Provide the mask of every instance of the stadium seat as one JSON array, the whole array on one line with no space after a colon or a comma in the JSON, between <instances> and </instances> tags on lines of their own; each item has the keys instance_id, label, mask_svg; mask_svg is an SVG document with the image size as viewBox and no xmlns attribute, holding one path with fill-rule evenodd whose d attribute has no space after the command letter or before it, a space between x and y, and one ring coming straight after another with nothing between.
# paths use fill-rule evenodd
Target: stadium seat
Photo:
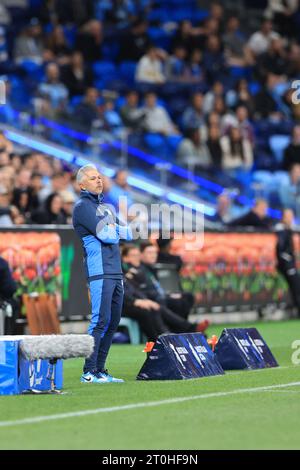
<instances>
[{"instance_id":1,"label":"stadium seat","mask_svg":"<svg viewBox=\"0 0 300 470\"><path fill-rule=\"evenodd\" d=\"M125 327L127 329L130 341L131 344L135 345L140 344L142 339L141 336L141 332L138 323L134 320L126 317L122 317L120 321L119 326Z\"/></svg>"},{"instance_id":2,"label":"stadium seat","mask_svg":"<svg viewBox=\"0 0 300 470\"><path fill-rule=\"evenodd\" d=\"M96 78L103 78L107 79L118 78L116 67L114 63L109 61L98 61L93 64L93 70Z\"/></svg>"},{"instance_id":3,"label":"stadium seat","mask_svg":"<svg viewBox=\"0 0 300 470\"><path fill-rule=\"evenodd\" d=\"M131 85L134 83L135 79L136 63L132 61L125 61L121 63L119 67L119 72L122 78L123 79L129 84L127 85Z\"/></svg>"},{"instance_id":4,"label":"stadium seat","mask_svg":"<svg viewBox=\"0 0 300 470\"><path fill-rule=\"evenodd\" d=\"M274 156L275 156L277 163L281 163L283 159L283 156L284 150L288 145L290 141L290 136L286 135L274 135L270 137L269 142L270 147Z\"/></svg>"}]
</instances>

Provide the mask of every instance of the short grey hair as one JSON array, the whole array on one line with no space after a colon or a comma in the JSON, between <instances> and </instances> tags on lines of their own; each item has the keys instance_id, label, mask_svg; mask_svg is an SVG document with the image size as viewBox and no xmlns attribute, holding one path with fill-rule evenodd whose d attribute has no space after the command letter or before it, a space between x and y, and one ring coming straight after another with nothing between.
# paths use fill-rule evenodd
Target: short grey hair
<instances>
[{"instance_id":1,"label":"short grey hair","mask_svg":"<svg viewBox=\"0 0 300 470\"><path fill-rule=\"evenodd\" d=\"M83 166L78 170L76 177L76 179L77 183L81 183L82 180L86 173L90 170L97 170L96 166L92 164L88 164Z\"/></svg>"}]
</instances>

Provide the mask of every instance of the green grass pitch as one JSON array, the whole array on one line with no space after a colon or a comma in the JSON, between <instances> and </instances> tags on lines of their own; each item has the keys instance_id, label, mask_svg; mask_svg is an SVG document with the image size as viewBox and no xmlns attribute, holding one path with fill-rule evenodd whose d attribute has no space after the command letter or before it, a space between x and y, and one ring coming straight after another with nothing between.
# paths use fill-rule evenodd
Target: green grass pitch
<instances>
[{"instance_id":1,"label":"green grass pitch","mask_svg":"<svg viewBox=\"0 0 300 470\"><path fill-rule=\"evenodd\" d=\"M300 449L300 385L285 386L300 381L300 365L293 365L291 358L293 353L292 344L295 340L300 340L300 321L284 322L271 322L248 325L257 327L280 364L280 368L251 371L230 372L223 376L184 381L139 382L134 379L145 358L143 346L113 345L108 365L112 374L125 378L126 384L80 384L82 360L65 360L64 369L65 394L60 396L0 396L0 449L165 449L197 450L202 449ZM173 403L164 403L154 406L145 406L148 402L161 401L174 399ZM220 334L223 326L209 328L209 334ZM61 413L84 412L78 415L61 419ZM32 418L52 415L52 419L31 422ZM197 398L180 402L175 399L192 396ZM259 390L248 390L276 385L282 387ZM29 419L27 423L19 423L11 425L11 421L20 420ZM129 404L139 405L126 409L114 409ZM93 414L84 414L86 410L99 410ZM103 412L98 411L102 408L110 408Z\"/></svg>"}]
</instances>

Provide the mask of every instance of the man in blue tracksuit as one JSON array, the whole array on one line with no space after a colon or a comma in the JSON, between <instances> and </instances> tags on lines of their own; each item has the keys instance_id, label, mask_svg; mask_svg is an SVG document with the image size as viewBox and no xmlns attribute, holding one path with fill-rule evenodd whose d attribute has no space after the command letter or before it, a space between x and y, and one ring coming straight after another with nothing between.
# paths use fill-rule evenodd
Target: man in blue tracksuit
<instances>
[{"instance_id":1,"label":"man in blue tracksuit","mask_svg":"<svg viewBox=\"0 0 300 470\"><path fill-rule=\"evenodd\" d=\"M82 241L86 274L89 285L92 312L92 316L88 331L94 338L95 345L93 353L85 362L81 382L92 383L123 382L123 380L112 377L105 368L105 363L112 341L113 334L116 330L120 320L123 301L123 276L120 257L119 244L120 239L130 240L132 238L130 228L120 221L108 206L102 202L103 198L102 190L103 186L101 176L97 169L92 165L87 165L79 169L77 176L77 180L81 189L80 199L75 205L73 213L73 225L76 232Z\"/></svg>"}]
</instances>

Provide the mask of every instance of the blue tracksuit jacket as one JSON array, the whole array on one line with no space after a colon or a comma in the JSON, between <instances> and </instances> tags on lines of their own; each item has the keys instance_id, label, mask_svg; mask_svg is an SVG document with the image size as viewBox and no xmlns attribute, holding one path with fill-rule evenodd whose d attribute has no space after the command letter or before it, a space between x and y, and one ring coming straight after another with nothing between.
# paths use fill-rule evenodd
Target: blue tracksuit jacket
<instances>
[{"instance_id":1,"label":"blue tracksuit jacket","mask_svg":"<svg viewBox=\"0 0 300 470\"><path fill-rule=\"evenodd\" d=\"M119 239L131 240L132 236L129 227L124 225L118 220L110 209L103 201L103 195L95 195L86 191L82 191L80 198L74 206L73 217L73 225L76 232L81 239L84 251L84 258L87 280L106 278L117 279L123 279L119 246ZM108 224L116 223L116 228L109 227Z\"/></svg>"}]
</instances>

